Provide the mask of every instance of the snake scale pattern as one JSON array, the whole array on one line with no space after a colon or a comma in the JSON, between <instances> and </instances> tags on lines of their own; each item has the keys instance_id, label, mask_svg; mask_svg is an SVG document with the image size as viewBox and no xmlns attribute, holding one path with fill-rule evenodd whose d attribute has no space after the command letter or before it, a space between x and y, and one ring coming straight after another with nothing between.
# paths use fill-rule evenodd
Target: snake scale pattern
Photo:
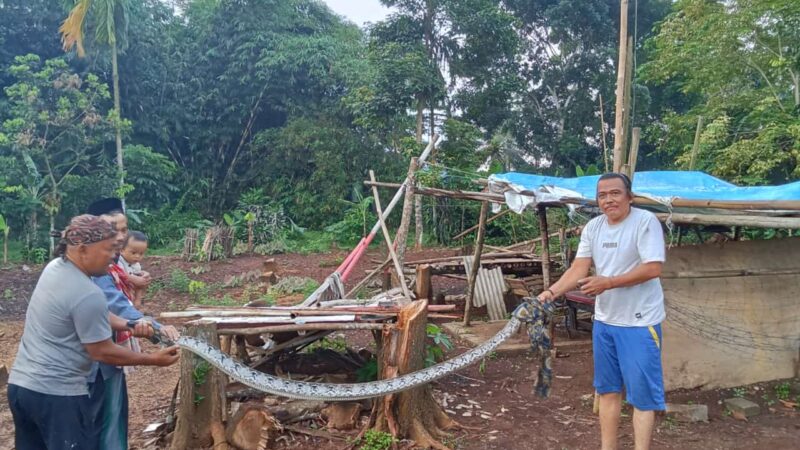
<instances>
[{"instance_id":1,"label":"snake scale pattern","mask_svg":"<svg viewBox=\"0 0 800 450\"><path fill-rule=\"evenodd\" d=\"M243 365L224 353L206 343L191 337L181 337L174 343L203 359L233 379L254 389L283 397L306 400L339 401L347 401L378 397L406 390L429 383L481 360L517 331L521 323L516 317L512 317L503 329L490 339L471 350L449 360L421 370L395 378L363 383L347 384L304 382L289 380L260 372Z\"/></svg>"}]
</instances>

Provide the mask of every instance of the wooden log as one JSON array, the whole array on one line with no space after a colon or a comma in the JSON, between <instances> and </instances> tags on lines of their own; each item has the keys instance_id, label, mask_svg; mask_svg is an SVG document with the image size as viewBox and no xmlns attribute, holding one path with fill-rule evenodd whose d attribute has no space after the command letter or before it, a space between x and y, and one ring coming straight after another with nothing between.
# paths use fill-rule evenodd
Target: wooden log
<instances>
[{"instance_id":1,"label":"wooden log","mask_svg":"<svg viewBox=\"0 0 800 450\"><path fill-rule=\"evenodd\" d=\"M486 216L488 209L488 202L483 202L480 209L478 236L476 237L475 252L473 256L471 271L468 275L469 284L468 288L463 320L464 326L470 326L470 321L471 306L474 302L474 295L478 272L481 264L481 255L485 233Z\"/></svg>"},{"instance_id":2,"label":"wooden log","mask_svg":"<svg viewBox=\"0 0 800 450\"><path fill-rule=\"evenodd\" d=\"M453 240L457 240L478 229L480 224L476 224L469 228L456 235L451 238ZM506 209L490 217L486 221L486 225L497 219L507 214L513 210Z\"/></svg>"},{"instance_id":3,"label":"wooden log","mask_svg":"<svg viewBox=\"0 0 800 450\"><path fill-rule=\"evenodd\" d=\"M661 279L685 279L689 278L694 279L717 278L739 277L752 276L770 276L793 275L800 274L800 269L734 269L730 270L704 270L688 271L666 272L662 273Z\"/></svg>"},{"instance_id":4,"label":"wooden log","mask_svg":"<svg viewBox=\"0 0 800 450\"><path fill-rule=\"evenodd\" d=\"M266 408L262 403L246 403L240 407L229 423L226 430L226 438L229 443L242 450L265 450L270 448L270 444L282 429L280 423Z\"/></svg>"},{"instance_id":5,"label":"wooden log","mask_svg":"<svg viewBox=\"0 0 800 450\"><path fill-rule=\"evenodd\" d=\"M433 300L433 294L431 282L431 268L428 264L417 265L416 272L416 277L415 292L417 300L422 299Z\"/></svg>"},{"instance_id":6,"label":"wooden log","mask_svg":"<svg viewBox=\"0 0 800 450\"><path fill-rule=\"evenodd\" d=\"M373 196L375 201L375 205L383 234L389 253L394 264L399 283L409 301L413 298L412 295L405 282L402 266L399 261L392 244L393 240L392 240L383 218L383 214L380 202L380 197L377 188L373 186ZM370 170L369 173L371 181L375 181L374 171Z\"/></svg>"},{"instance_id":7,"label":"wooden log","mask_svg":"<svg viewBox=\"0 0 800 450\"><path fill-rule=\"evenodd\" d=\"M800 217L782 217L760 216L738 215L714 215L673 213L672 215L664 213L659 213L655 215L662 221L666 221L669 217L673 223L680 224L740 226L758 228L779 228L800 229Z\"/></svg>"},{"instance_id":8,"label":"wooden log","mask_svg":"<svg viewBox=\"0 0 800 450\"><path fill-rule=\"evenodd\" d=\"M208 363L187 350L182 350L181 359L180 405L178 411L176 426L170 448L174 450L183 450L191 448L202 448L211 446L213 442L211 431L213 424L222 422L226 406L225 389L226 381L225 376ZM190 327L186 334L206 342L215 347L219 348L219 338L213 325Z\"/></svg>"},{"instance_id":9,"label":"wooden log","mask_svg":"<svg viewBox=\"0 0 800 450\"><path fill-rule=\"evenodd\" d=\"M443 435L443 431L459 426L449 418L434 399L429 384L377 399L374 404L370 420L362 432L373 427L379 431L389 432L398 439L412 439L418 447L448 450L438 439ZM398 317L398 329L384 330L382 335L378 358L380 379L388 379L420 370L424 367L426 339L426 300L412 302L406 306Z\"/></svg>"}]
</instances>

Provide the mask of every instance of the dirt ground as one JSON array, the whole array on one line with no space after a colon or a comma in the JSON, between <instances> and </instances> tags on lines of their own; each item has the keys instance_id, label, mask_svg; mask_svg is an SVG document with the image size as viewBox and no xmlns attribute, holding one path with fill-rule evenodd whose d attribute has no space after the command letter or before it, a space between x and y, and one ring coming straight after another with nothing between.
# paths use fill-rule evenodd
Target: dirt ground
<instances>
[{"instance_id":1,"label":"dirt ground","mask_svg":"<svg viewBox=\"0 0 800 450\"><path fill-rule=\"evenodd\" d=\"M451 447L461 449L593 449L599 447L599 427L597 417L592 414L591 384L592 364L590 348L576 348L563 351L555 361L552 395L547 399L539 399L531 392L537 368L536 360L527 353L488 358L482 366L474 366L433 384L434 394L464 429L455 431L444 443ZM663 416L658 416L653 449L794 449L800 447L800 410L786 408L774 398L777 381L727 390L669 392L667 402L705 404L709 407L709 423L684 424ZM131 402L130 431L131 449L142 448L152 437L142 432L148 424L163 421L178 377L178 366L167 368L141 367L130 375L128 382ZM41 267L0 269L0 364L11 367L23 329L25 308ZM200 264L185 262L173 257L149 257L144 265L156 278L166 282L175 267L185 271L191 279L220 284L229 277L258 269L264 257L236 257L235 259L204 264L208 270L195 274L190 270ZM330 253L311 255L276 255L280 276L306 276L321 282L346 255L342 250ZM146 306L147 313L155 316L162 311L181 309L190 302L188 296L164 287L150 294ZM291 433L276 444L282 448L313 449L342 449L353 433L341 435L342 439L335 441ZM746 421L737 420L724 411L722 400L735 395L743 396L761 405L761 414ZM0 398L0 450L13 449L13 426L4 393ZM630 406L625 407L620 429L621 448L633 448ZM463 282L436 276L433 281L435 291L455 294L463 292ZM352 286L382 255L373 250L363 259L347 286ZM456 254L455 250L432 249L408 254L407 260ZM368 334L353 332L346 335L347 341L362 345L370 340ZM463 343L457 342L449 357L467 350ZM237 299L243 291L241 287L224 290ZM799 380L788 380L800 386Z\"/></svg>"}]
</instances>

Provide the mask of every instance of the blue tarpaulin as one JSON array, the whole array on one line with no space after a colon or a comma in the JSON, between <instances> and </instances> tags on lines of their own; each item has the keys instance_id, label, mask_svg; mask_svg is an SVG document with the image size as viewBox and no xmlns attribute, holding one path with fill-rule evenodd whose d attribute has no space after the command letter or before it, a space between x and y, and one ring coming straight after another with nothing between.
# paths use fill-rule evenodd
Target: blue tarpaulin
<instances>
[{"instance_id":1,"label":"blue tarpaulin","mask_svg":"<svg viewBox=\"0 0 800 450\"><path fill-rule=\"evenodd\" d=\"M657 201L660 205L642 206L648 209L659 210L671 210L672 199L731 201L800 201L800 181L778 186L738 186L704 173L695 171L653 171L651 172L637 172L634 177L633 190L636 195L650 198ZM510 172L489 176L489 186L491 191L505 194L507 206L518 213L539 202L556 203L563 199L584 199L592 202L596 196L596 185L600 175L571 178L565 178Z\"/></svg>"}]
</instances>

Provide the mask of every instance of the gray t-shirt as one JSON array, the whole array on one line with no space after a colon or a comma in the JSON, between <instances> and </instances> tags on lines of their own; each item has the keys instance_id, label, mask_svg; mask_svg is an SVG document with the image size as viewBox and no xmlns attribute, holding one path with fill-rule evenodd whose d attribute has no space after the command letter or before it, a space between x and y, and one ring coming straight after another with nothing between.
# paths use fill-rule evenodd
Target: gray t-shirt
<instances>
[{"instance_id":1,"label":"gray t-shirt","mask_svg":"<svg viewBox=\"0 0 800 450\"><path fill-rule=\"evenodd\" d=\"M46 266L37 283L28 306L24 330L17 355L9 377L9 383L37 392L50 395L73 396L88 394L86 378L89 374L92 361L84 345L103 341L111 338L108 307L102 291L92 282L90 278L69 261L57 257Z\"/></svg>"},{"instance_id":2,"label":"gray t-shirt","mask_svg":"<svg viewBox=\"0 0 800 450\"><path fill-rule=\"evenodd\" d=\"M619 276L646 262L665 262L665 245L662 228L657 218L650 212L632 207L630 214L620 223L613 225L609 224L605 215L594 218L584 227L576 257L581 258L588 257L593 260L597 275L607 277ZM634 327L652 326L662 322L665 318L664 298L661 284L658 277L636 285L608 290L597 296L595 303L595 320L612 325Z\"/></svg>"}]
</instances>

